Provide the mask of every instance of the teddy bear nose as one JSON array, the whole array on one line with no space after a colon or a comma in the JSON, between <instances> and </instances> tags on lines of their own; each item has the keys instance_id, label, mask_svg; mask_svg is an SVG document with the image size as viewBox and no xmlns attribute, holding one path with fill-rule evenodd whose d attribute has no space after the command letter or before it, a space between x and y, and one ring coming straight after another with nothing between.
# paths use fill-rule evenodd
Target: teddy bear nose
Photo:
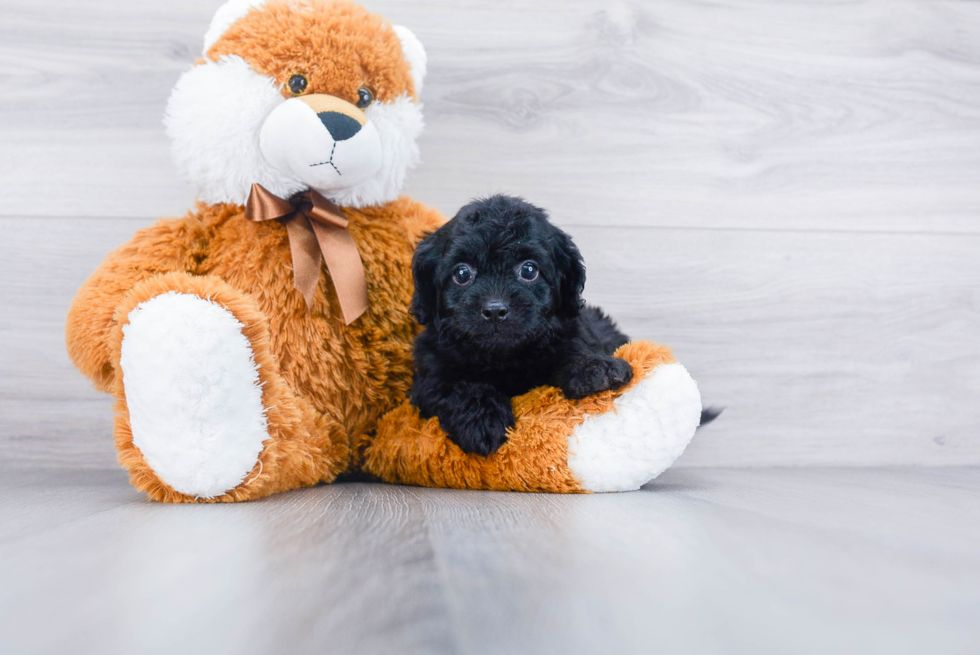
<instances>
[{"instance_id":1,"label":"teddy bear nose","mask_svg":"<svg viewBox=\"0 0 980 655\"><path fill-rule=\"evenodd\" d=\"M331 135L336 141L343 141L352 137L358 133L361 128L361 124L355 119L345 114L334 111L327 111L316 114Z\"/></svg>"}]
</instances>

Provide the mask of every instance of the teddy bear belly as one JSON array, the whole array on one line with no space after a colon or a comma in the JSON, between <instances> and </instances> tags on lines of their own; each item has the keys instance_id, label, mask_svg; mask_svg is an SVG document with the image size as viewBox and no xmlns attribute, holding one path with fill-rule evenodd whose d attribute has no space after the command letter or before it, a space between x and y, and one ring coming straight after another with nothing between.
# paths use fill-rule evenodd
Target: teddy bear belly
<instances>
[{"instance_id":1,"label":"teddy bear belly","mask_svg":"<svg viewBox=\"0 0 980 655\"><path fill-rule=\"evenodd\" d=\"M285 229L280 223L252 224L239 215L225 216L211 224L206 256L201 257L194 273L216 276L253 298L267 319L272 349L284 380L317 410L343 425L353 440L365 430L373 430L379 416L401 402L406 396L411 377L411 345L419 328L406 310L413 292L410 272L411 245L400 235L375 228L358 239L369 287L371 303L367 312L349 325L345 325L326 266L322 266L317 296L310 309L293 285L291 255Z\"/></svg>"}]
</instances>

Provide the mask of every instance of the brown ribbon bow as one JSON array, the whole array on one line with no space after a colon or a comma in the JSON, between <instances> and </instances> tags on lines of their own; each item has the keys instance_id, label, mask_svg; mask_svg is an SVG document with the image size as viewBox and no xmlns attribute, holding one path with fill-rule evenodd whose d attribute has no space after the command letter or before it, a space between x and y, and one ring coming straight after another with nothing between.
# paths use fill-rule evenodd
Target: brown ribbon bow
<instances>
[{"instance_id":1,"label":"brown ribbon bow","mask_svg":"<svg viewBox=\"0 0 980 655\"><path fill-rule=\"evenodd\" d=\"M277 197L259 184L253 184L245 210L247 220L258 222L277 219L283 221L287 230L293 265L294 285L303 295L308 308L312 305L319 279L321 258L326 261L346 324L350 324L366 311L368 304L367 287L363 264L354 241L348 229L348 221L338 206L313 189L303 192L286 201Z\"/></svg>"}]
</instances>

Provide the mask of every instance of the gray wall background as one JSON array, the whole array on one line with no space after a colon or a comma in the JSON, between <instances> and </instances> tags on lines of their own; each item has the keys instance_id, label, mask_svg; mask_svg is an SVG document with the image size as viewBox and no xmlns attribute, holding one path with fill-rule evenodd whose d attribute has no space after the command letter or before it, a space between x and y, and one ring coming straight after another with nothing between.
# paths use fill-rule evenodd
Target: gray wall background
<instances>
[{"instance_id":1,"label":"gray wall background","mask_svg":"<svg viewBox=\"0 0 980 655\"><path fill-rule=\"evenodd\" d=\"M717 423L701 431L677 466L980 464L980 2L942 0L825 2L732 0L724 3L660 0L656 2L369 0L366 6L412 28L428 48L430 72L424 93L428 126L421 143L424 160L405 192L451 215L468 198L495 191L518 193L547 208L580 245L589 264L588 300L606 307L632 336L669 343L699 381L706 402L727 408ZM181 215L193 202L193 192L173 172L160 118L171 86L199 53L202 37L219 0L169 0L165 3L59 0L0 0L0 466L112 468L111 407L71 366L63 349L63 316L76 289L109 251L161 216Z\"/></svg>"}]
</instances>

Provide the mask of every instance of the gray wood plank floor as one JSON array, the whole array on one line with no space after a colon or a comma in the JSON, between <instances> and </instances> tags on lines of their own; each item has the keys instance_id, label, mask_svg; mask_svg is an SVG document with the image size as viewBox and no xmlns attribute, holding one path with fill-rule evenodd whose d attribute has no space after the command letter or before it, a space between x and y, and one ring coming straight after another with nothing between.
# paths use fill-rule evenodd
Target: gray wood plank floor
<instances>
[{"instance_id":1,"label":"gray wood plank floor","mask_svg":"<svg viewBox=\"0 0 980 655\"><path fill-rule=\"evenodd\" d=\"M142 501L120 472L18 471L0 473L0 652L283 653L856 653L975 653L980 636L976 617L980 611L980 468L936 469L675 469L637 493L575 497L451 491L357 483L319 487L236 506L169 506Z\"/></svg>"}]
</instances>

